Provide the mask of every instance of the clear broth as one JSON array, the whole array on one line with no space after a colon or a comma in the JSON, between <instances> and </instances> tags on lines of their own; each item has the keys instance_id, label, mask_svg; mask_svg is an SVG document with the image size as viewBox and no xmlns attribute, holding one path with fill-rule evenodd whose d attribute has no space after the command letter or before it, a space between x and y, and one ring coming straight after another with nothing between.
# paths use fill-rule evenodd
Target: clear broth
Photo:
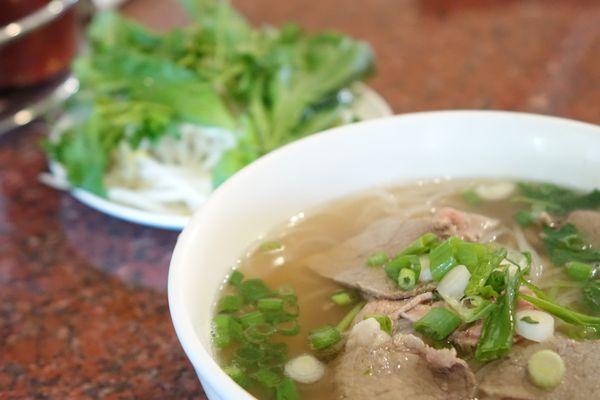
<instances>
[{"instance_id":1,"label":"clear broth","mask_svg":"<svg viewBox=\"0 0 600 400\"><path fill-rule=\"evenodd\" d=\"M392 215L402 214L408 218L430 215L442 206L450 206L496 218L505 226L511 228L516 225L513 216L519 207L509 200L489 201L476 205L470 205L460 194L480 183L494 181L454 180L448 181L420 182L412 185L381 189L373 189L329 203L321 207L292 217L285 225L278 228L265 240L280 242L283 246L281 250L265 252L256 245L240 260L239 269L247 277L260 278L272 288L288 285L293 287L297 294L300 311L299 322L302 328L298 335L291 337L280 336L275 340L289 345L289 358L311 352L307 339L308 332L326 324L336 325L352 306L341 307L333 304L330 299L331 294L343 287L330 280L321 277L307 268L302 260L328 249L359 233L375 220ZM336 398L332 375L332 368L328 368L326 376L314 385L297 384L302 399L323 400ZM536 231L528 229L525 235L534 248L541 254L543 250ZM498 236L497 242L510 247L517 248L511 235ZM219 351L220 362L225 366L231 355L231 351ZM249 388L257 398L266 398L263 393ZM549 286L545 278L539 283L543 286ZM229 293L229 289L225 287L223 294ZM544 259L542 264L549 265L548 261ZM552 273L552 279L556 278L556 273Z\"/></svg>"}]
</instances>

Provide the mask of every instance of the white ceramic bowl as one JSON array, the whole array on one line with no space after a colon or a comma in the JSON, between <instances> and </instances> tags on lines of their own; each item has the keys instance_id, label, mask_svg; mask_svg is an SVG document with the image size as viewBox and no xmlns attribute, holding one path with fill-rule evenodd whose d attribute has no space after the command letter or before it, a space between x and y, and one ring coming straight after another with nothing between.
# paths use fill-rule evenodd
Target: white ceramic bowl
<instances>
[{"instance_id":1,"label":"white ceramic bowl","mask_svg":"<svg viewBox=\"0 0 600 400\"><path fill-rule=\"evenodd\" d=\"M586 188L600 187L600 127L570 120L511 112L465 111L449 111L409 114L369 121L334 129L288 145L260 159L238 173L218 189L195 215L179 237L170 266L168 288L170 311L177 334L203 385L209 399L236 400L252 398L223 373L213 358L210 337L210 322L214 302L225 276L250 244L290 217L324 202L377 185L396 184L426 178L457 177L499 177L549 181L573 187Z\"/></svg>"}]
</instances>

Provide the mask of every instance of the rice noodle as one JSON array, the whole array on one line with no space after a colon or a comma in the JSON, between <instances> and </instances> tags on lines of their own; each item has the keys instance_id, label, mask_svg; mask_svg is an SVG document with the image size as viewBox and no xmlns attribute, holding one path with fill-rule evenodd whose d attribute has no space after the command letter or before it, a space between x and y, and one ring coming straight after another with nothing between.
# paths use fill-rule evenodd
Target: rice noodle
<instances>
[{"instance_id":1,"label":"rice noodle","mask_svg":"<svg viewBox=\"0 0 600 400\"><path fill-rule=\"evenodd\" d=\"M530 253L532 257L532 261L531 270L529 275L532 279L532 282L536 283L541 277L544 272L544 267L541 258L535 249L530 244L525 237L523 230L517 225L514 225L513 230L518 247L520 251L526 251Z\"/></svg>"}]
</instances>

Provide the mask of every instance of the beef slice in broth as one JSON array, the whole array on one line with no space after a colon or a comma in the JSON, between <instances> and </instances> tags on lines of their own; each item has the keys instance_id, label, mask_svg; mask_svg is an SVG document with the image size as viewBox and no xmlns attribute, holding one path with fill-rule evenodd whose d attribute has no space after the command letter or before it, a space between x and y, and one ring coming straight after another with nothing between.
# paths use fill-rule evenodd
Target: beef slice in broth
<instances>
[{"instance_id":1,"label":"beef slice in broth","mask_svg":"<svg viewBox=\"0 0 600 400\"><path fill-rule=\"evenodd\" d=\"M395 282L388 278L381 266L367 267L367 260L373 253L382 251L390 255L396 254L424 234L433 230L431 221L424 219L416 219L400 220L396 217L388 217L375 222L367 227L362 233L329 250L310 257L306 261L307 266L319 274L346 286L357 288L370 297L389 299L401 299L432 290L433 286L429 284L419 285L411 291L402 291Z\"/></svg>"},{"instance_id":2,"label":"beef slice in broth","mask_svg":"<svg viewBox=\"0 0 600 400\"><path fill-rule=\"evenodd\" d=\"M567 219L567 223L571 223L577 227L577 229L581 231L592 246L600 248L600 212L585 210L579 210L571 213Z\"/></svg>"},{"instance_id":3,"label":"beef slice in broth","mask_svg":"<svg viewBox=\"0 0 600 400\"><path fill-rule=\"evenodd\" d=\"M429 311L430 305L424 306L423 303L430 302L433 297L433 292L426 292L408 299L398 300L376 299L368 302L355 317L352 323L354 325L371 315L384 315L389 317L395 327L397 320L401 318L405 318L406 314L422 306L426 307ZM410 322L414 322L412 318Z\"/></svg>"},{"instance_id":4,"label":"beef slice in broth","mask_svg":"<svg viewBox=\"0 0 600 400\"><path fill-rule=\"evenodd\" d=\"M446 207L438 211L432 218L403 219L393 216L379 220L371 224L360 234L331 249L308 258L305 263L314 271L343 285L356 288L369 297L395 300L411 297L421 293L430 291L434 288L434 284L421 284L409 291L402 291L396 283L389 279L381 267L367 267L367 261L370 255L382 251L389 255L394 256L425 233L432 232L444 238L454 234L469 240L479 240L499 225L499 221L479 215Z\"/></svg>"},{"instance_id":5,"label":"beef slice in broth","mask_svg":"<svg viewBox=\"0 0 600 400\"><path fill-rule=\"evenodd\" d=\"M474 396L476 388L475 378L468 365L456 355L456 351L448 349L436 350L424 344L422 340L411 334L398 334L383 341L362 341L352 336L358 334L354 328L343 352L336 362L334 376L334 381L340 398L347 400L362 400L367 399L390 400L404 399L417 400L463 400L470 399Z\"/></svg>"},{"instance_id":6,"label":"beef slice in broth","mask_svg":"<svg viewBox=\"0 0 600 400\"><path fill-rule=\"evenodd\" d=\"M600 398L600 381L597 370L600 363L600 346L598 341L586 341L580 342L562 337L556 337L550 341L538 344L521 344L513 347L511 352L506 358L487 364L477 372L480 392L488 397L482 397L486 399L536 400L540 399L553 400L586 400ZM565 364L566 370L562 383L554 389L549 391L540 389L532 384L529 379L527 369L527 363L532 354L543 349L553 350L561 356Z\"/></svg>"}]
</instances>

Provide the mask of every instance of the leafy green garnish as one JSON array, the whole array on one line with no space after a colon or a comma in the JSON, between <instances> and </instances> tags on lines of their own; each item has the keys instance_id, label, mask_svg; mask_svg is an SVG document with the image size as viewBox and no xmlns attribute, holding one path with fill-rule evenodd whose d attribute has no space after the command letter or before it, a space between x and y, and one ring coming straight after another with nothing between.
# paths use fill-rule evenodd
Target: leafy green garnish
<instances>
[{"instance_id":1,"label":"leafy green garnish","mask_svg":"<svg viewBox=\"0 0 600 400\"><path fill-rule=\"evenodd\" d=\"M585 263L589 263L600 262L600 249L595 249L588 245L584 238L574 225L570 224L566 224L562 228L555 230L549 227L545 227L543 237L544 244L550 258L555 265L560 266L570 261L577 261Z\"/></svg>"},{"instance_id":2,"label":"leafy green garnish","mask_svg":"<svg viewBox=\"0 0 600 400\"><path fill-rule=\"evenodd\" d=\"M565 215L571 211L581 209L596 209L600 208L600 190L596 189L589 193L583 195L571 190L547 183L518 183L519 196L515 197L514 201L526 204L529 208L526 210L521 210L514 216L518 223L522 225L528 225L534 221L540 213L545 212L556 215Z\"/></svg>"},{"instance_id":3,"label":"leafy green garnish","mask_svg":"<svg viewBox=\"0 0 600 400\"><path fill-rule=\"evenodd\" d=\"M595 281L590 281L583 286L582 291L582 299L585 306L594 314L600 314L600 281L594 280Z\"/></svg>"},{"instance_id":4,"label":"leafy green garnish","mask_svg":"<svg viewBox=\"0 0 600 400\"><path fill-rule=\"evenodd\" d=\"M70 114L79 116L73 127L64 132L61 137L46 144L49 155L65 167L70 184L106 196L105 176L112 164L115 150L123 143L135 150L145 140L156 143L167 135L177 136L183 124L217 127L235 133L237 145L222 157L213 170L213 183L218 185L232 174L258 157L282 145L315 132L345 123L354 99L348 89L349 85L365 77L372 70L373 54L368 44L334 33L307 34L292 24L278 28L254 28L224 0L182 0L193 20L189 26L163 34L155 33L114 13L101 13L94 17L89 29L89 48L74 62L74 73L80 81L80 90L69 104Z\"/></svg>"}]
</instances>

